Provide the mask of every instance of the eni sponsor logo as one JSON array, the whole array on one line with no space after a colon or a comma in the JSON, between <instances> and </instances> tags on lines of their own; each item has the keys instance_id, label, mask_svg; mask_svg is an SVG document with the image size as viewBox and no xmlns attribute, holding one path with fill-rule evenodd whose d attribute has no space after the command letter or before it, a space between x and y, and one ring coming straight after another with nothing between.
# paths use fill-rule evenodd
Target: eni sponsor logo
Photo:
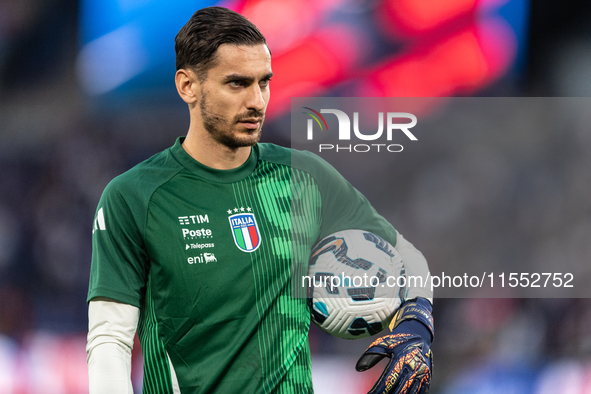
<instances>
[{"instance_id":1,"label":"eni sponsor logo","mask_svg":"<svg viewBox=\"0 0 591 394\"><path fill-rule=\"evenodd\" d=\"M187 261L189 264L205 264L217 262L217 258L215 257L214 253L202 253L198 255L188 258Z\"/></svg>"}]
</instances>

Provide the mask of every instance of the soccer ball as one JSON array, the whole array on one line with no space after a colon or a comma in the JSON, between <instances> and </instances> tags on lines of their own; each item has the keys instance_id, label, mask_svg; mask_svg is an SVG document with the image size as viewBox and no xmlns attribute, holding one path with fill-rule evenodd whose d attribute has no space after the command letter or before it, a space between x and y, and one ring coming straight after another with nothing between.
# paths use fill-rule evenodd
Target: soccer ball
<instances>
[{"instance_id":1,"label":"soccer ball","mask_svg":"<svg viewBox=\"0 0 591 394\"><path fill-rule=\"evenodd\" d=\"M404 265L401 257L394 247L382 238L370 232L359 230L345 230L333 234L323 239L313 248L309 262L308 276L309 280L308 293L312 319L316 325L326 332L337 337L349 339L365 338L376 334L388 326L395 312L404 300L407 291Z\"/></svg>"}]
</instances>

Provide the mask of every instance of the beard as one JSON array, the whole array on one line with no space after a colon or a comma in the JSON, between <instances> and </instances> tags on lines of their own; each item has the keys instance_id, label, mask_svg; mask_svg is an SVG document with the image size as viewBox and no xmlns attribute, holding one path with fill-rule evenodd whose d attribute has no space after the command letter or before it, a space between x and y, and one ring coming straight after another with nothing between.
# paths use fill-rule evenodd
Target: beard
<instances>
[{"instance_id":1,"label":"beard","mask_svg":"<svg viewBox=\"0 0 591 394\"><path fill-rule=\"evenodd\" d=\"M236 115L233 119L229 120L222 116L213 112L208 104L206 94L202 91L202 98L200 104L200 109L204 127L215 141L229 148L234 149L242 147L253 146L260 141L262 127L264 120L264 112L252 109L242 114ZM255 118L260 119L260 124L258 128L253 130L246 129L244 132L232 131L239 122L250 118Z\"/></svg>"}]
</instances>

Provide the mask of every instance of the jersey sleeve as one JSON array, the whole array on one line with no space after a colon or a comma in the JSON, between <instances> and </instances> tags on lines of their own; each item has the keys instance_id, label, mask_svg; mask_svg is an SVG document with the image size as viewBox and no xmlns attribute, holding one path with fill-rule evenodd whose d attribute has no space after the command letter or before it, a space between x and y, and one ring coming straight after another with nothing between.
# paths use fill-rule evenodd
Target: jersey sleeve
<instances>
[{"instance_id":1,"label":"jersey sleeve","mask_svg":"<svg viewBox=\"0 0 591 394\"><path fill-rule=\"evenodd\" d=\"M385 239L398 250L405 264L406 274L418 278L408 290L406 298L411 299L417 297L423 297L432 302L433 292L427 285L429 270L427 262L423 255L409 242L382 216L376 211L368 200L356 189L331 165L317 156L310 154L309 163L314 163L310 169L318 184L321 196L321 215L322 221L318 241L335 232L350 229L357 229L371 232Z\"/></svg>"},{"instance_id":2,"label":"jersey sleeve","mask_svg":"<svg viewBox=\"0 0 591 394\"><path fill-rule=\"evenodd\" d=\"M387 220L377 213L366 197L357 190L332 166L318 156L313 155L313 175L317 182L321 196L321 224L319 240L335 232L350 229L358 229L372 232L380 236L393 245L396 245L396 230Z\"/></svg>"},{"instance_id":3,"label":"jersey sleeve","mask_svg":"<svg viewBox=\"0 0 591 394\"><path fill-rule=\"evenodd\" d=\"M145 212L140 199L134 198L132 193L123 193L116 179L109 184L103 193L98 206L93 226L92 245L92 258L88 297L87 302L96 297L107 297L120 302L140 307L147 276L148 258L143 240L141 228L142 211Z\"/></svg>"}]
</instances>

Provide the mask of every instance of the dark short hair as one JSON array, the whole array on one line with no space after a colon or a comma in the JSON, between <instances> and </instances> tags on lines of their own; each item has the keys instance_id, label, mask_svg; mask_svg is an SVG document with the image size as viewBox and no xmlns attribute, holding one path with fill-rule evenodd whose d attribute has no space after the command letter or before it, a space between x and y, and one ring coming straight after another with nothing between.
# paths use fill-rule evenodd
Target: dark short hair
<instances>
[{"instance_id":1,"label":"dark short hair","mask_svg":"<svg viewBox=\"0 0 591 394\"><path fill-rule=\"evenodd\" d=\"M205 79L209 69L215 66L217 48L222 44L249 45L267 44L265 38L256 26L243 16L238 13L223 7L214 6L198 10L181 29L176 36L175 40L176 62L176 69L189 68L193 69L201 80Z\"/></svg>"}]
</instances>

